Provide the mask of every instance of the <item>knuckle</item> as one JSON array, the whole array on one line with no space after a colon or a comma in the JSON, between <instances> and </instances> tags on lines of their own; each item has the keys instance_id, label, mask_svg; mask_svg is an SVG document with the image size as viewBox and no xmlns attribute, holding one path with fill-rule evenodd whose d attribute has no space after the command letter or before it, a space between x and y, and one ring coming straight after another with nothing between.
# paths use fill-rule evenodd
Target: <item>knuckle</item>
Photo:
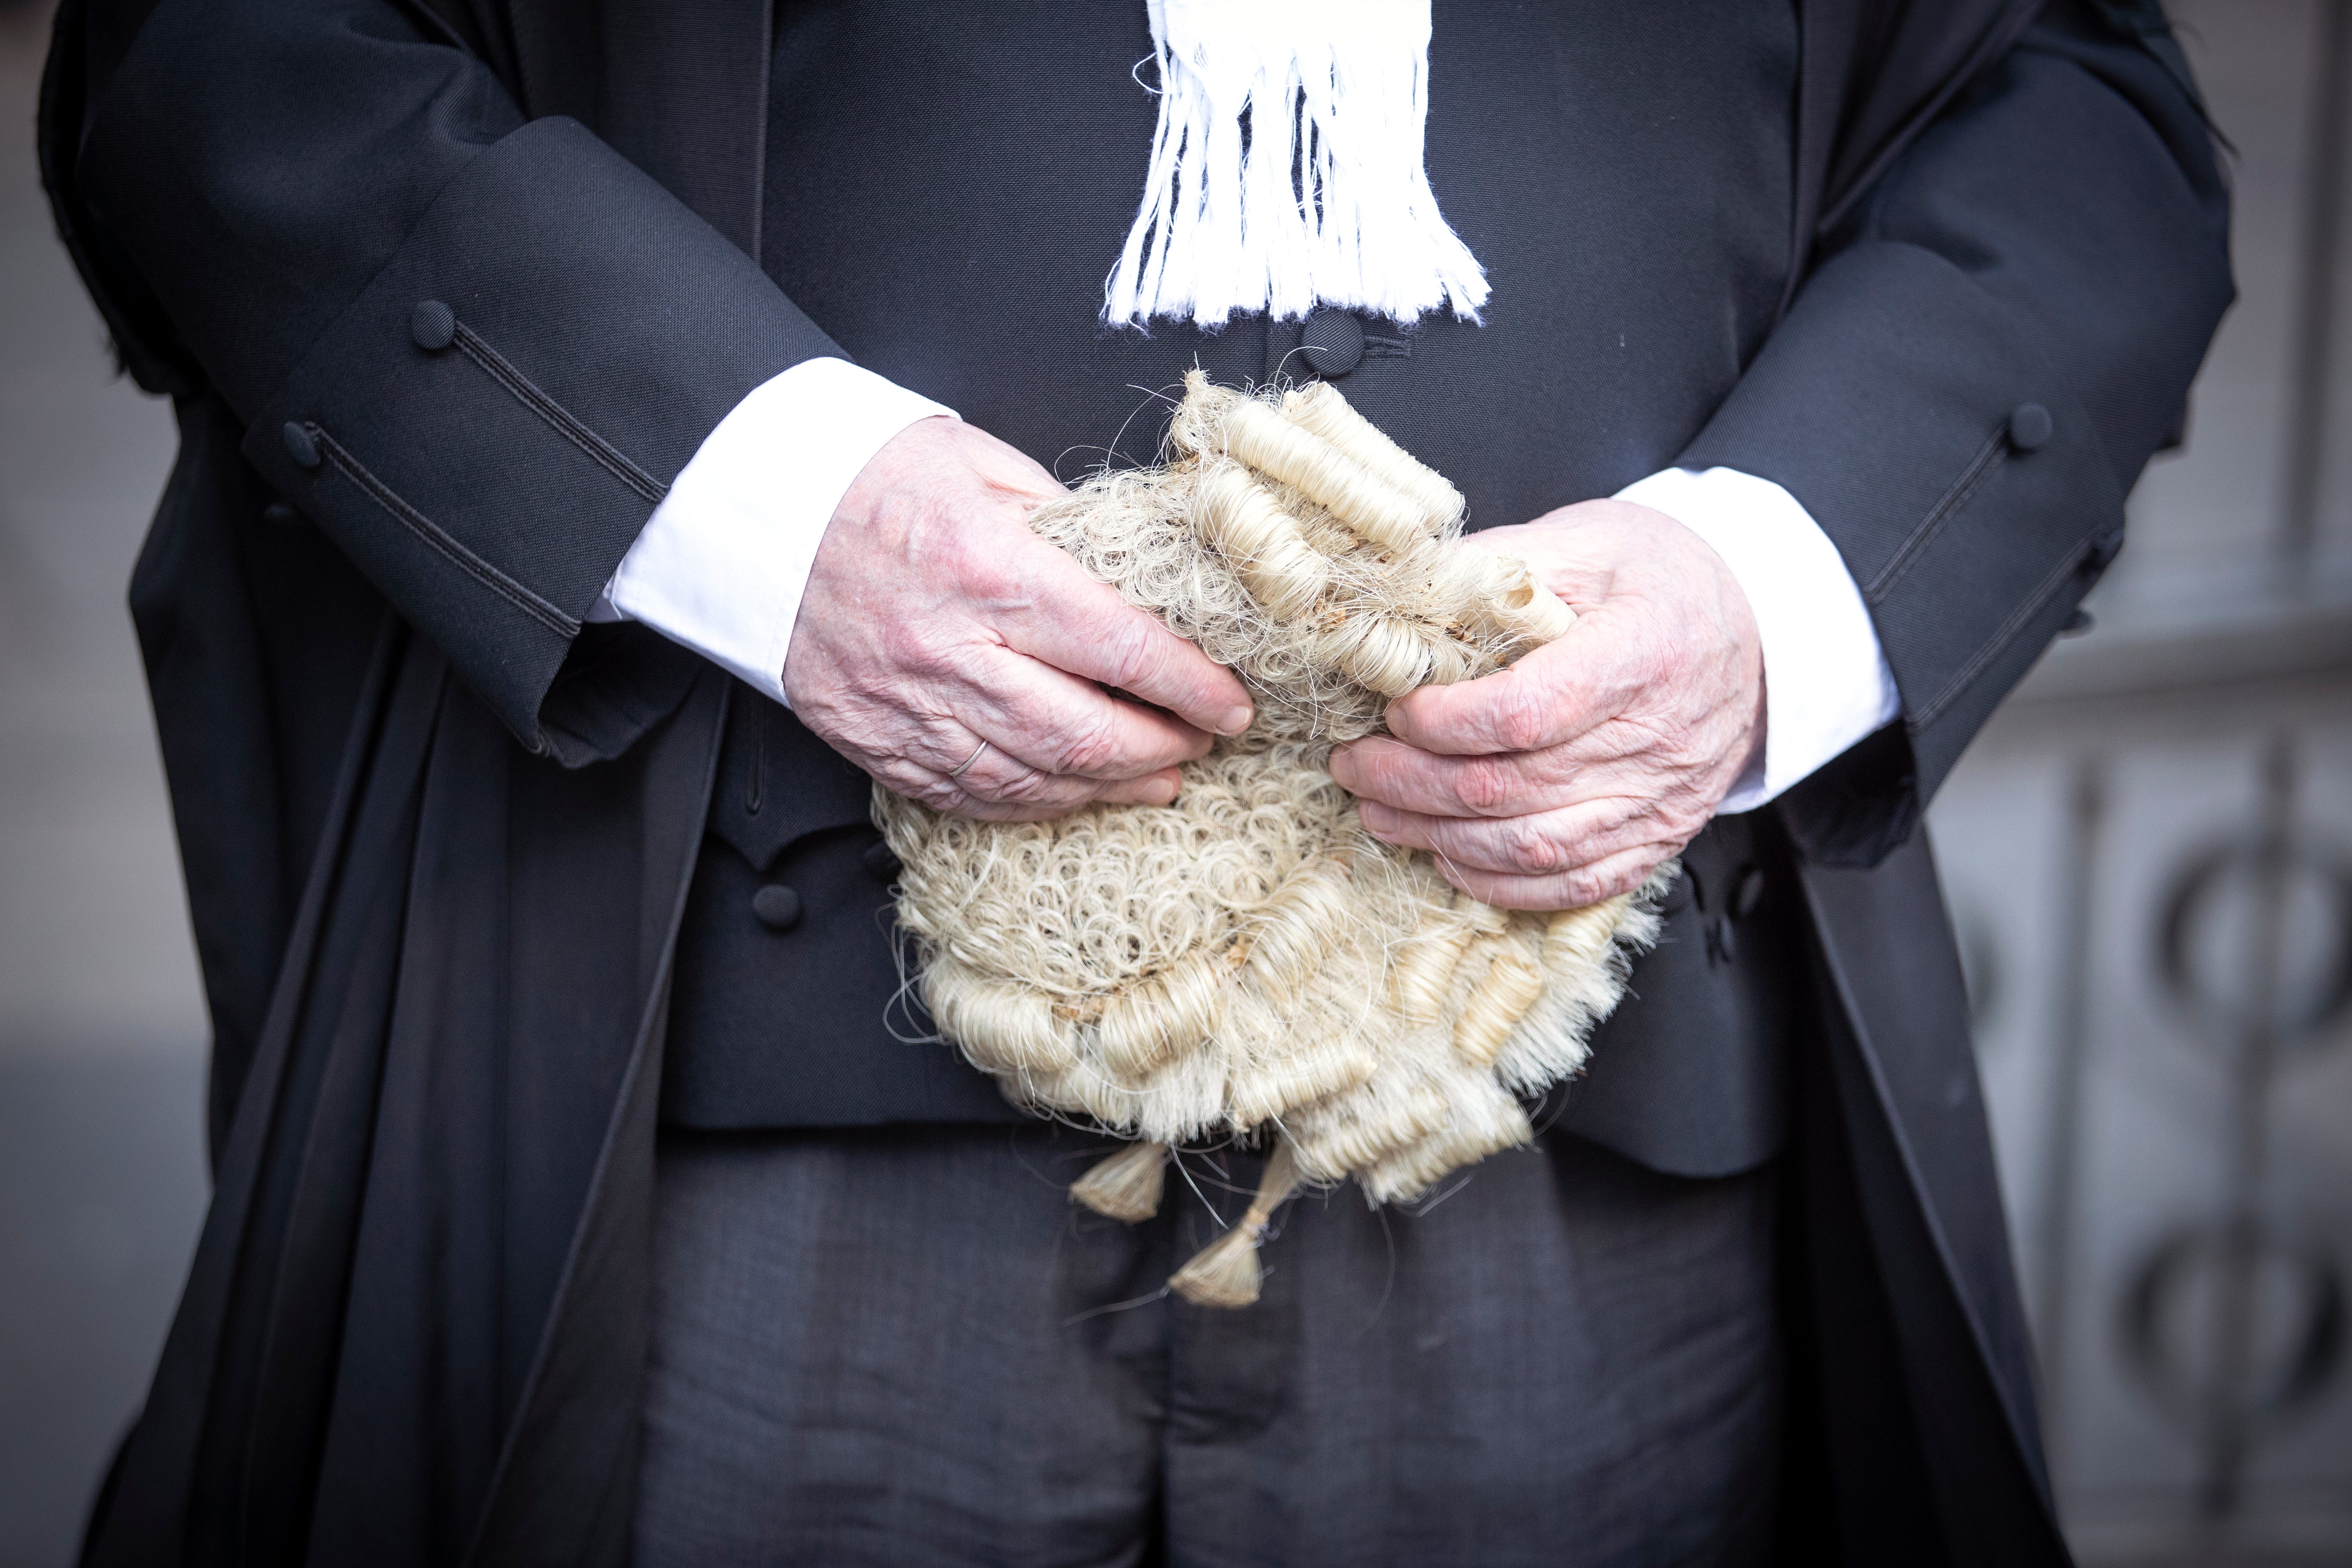
<instances>
[{"instance_id":1,"label":"knuckle","mask_svg":"<svg viewBox=\"0 0 2352 1568\"><path fill-rule=\"evenodd\" d=\"M1588 869L1580 869L1564 874L1559 880L1562 907L1580 908L1602 901L1612 894L1607 877Z\"/></svg>"},{"instance_id":2,"label":"knuckle","mask_svg":"<svg viewBox=\"0 0 2352 1568\"><path fill-rule=\"evenodd\" d=\"M1454 800L1466 809L1483 816L1496 813L1510 801L1515 784L1507 767L1494 757L1465 758L1454 769L1451 789Z\"/></svg>"},{"instance_id":3,"label":"knuckle","mask_svg":"<svg viewBox=\"0 0 2352 1568\"><path fill-rule=\"evenodd\" d=\"M1571 862L1570 849L1538 819L1523 817L1509 822L1503 836L1507 856L1513 868L1524 874L1545 875L1566 869Z\"/></svg>"},{"instance_id":4,"label":"knuckle","mask_svg":"<svg viewBox=\"0 0 2352 1568\"><path fill-rule=\"evenodd\" d=\"M1578 904L1595 903L1637 888L1646 878L1654 862L1643 858L1637 859L1622 859L1607 867L1588 868L1570 876Z\"/></svg>"},{"instance_id":5,"label":"knuckle","mask_svg":"<svg viewBox=\"0 0 2352 1568\"><path fill-rule=\"evenodd\" d=\"M1047 816L1057 816L1077 809L1094 801L1102 792L1089 781L1060 776L1032 770L1027 793L1023 801L1024 807Z\"/></svg>"},{"instance_id":6,"label":"knuckle","mask_svg":"<svg viewBox=\"0 0 2352 1568\"><path fill-rule=\"evenodd\" d=\"M1115 713L1090 712L1084 714L1055 738L1051 751L1051 771L1057 774L1088 776L1106 770L1115 760L1119 750Z\"/></svg>"},{"instance_id":7,"label":"knuckle","mask_svg":"<svg viewBox=\"0 0 2352 1568\"><path fill-rule=\"evenodd\" d=\"M1543 744L1549 720L1549 703L1535 681L1507 682L1499 696L1493 721L1496 740L1503 750L1515 752L1533 750Z\"/></svg>"},{"instance_id":8,"label":"knuckle","mask_svg":"<svg viewBox=\"0 0 2352 1568\"><path fill-rule=\"evenodd\" d=\"M1655 804L1633 795L1618 794L1597 803L1598 808L1585 831L1587 838L1596 847L1614 840L1631 827L1652 821L1658 812Z\"/></svg>"},{"instance_id":9,"label":"knuckle","mask_svg":"<svg viewBox=\"0 0 2352 1568\"><path fill-rule=\"evenodd\" d=\"M983 531L968 527L956 530L951 552L951 566L956 583L967 598L993 605L1020 597L1020 573L1013 554L981 536Z\"/></svg>"},{"instance_id":10,"label":"knuckle","mask_svg":"<svg viewBox=\"0 0 2352 1568\"><path fill-rule=\"evenodd\" d=\"M1152 634L1158 629L1135 614L1116 611L1106 616L1099 636L1112 685L1130 690L1150 683L1165 666L1165 651L1159 638Z\"/></svg>"},{"instance_id":11,"label":"knuckle","mask_svg":"<svg viewBox=\"0 0 2352 1568\"><path fill-rule=\"evenodd\" d=\"M1034 768L1024 767L998 783L990 793L995 800L1007 804L1037 805L1048 804L1053 795L1053 776Z\"/></svg>"},{"instance_id":12,"label":"knuckle","mask_svg":"<svg viewBox=\"0 0 2352 1568\"><path fill-rule=\"evenodd\" d=\"M951 647L934 637L926 626L886 622L881 637L882 654L889 666L904 675L919 679L937 679L951 672L957 661Z\"/></svg>"},{"instance_id":13,"label":"knuckle","mask_svg":"<svg viewBox=\"0 0 2352 1568\"><path fill-rule=\"evenodd\" d=\"M1611 830L1605 826L1587 825L1566 832L1563 837L1559 859L1552 869L1565 873L1594 865L1604 859L1610 849Z\"/></svg>"}]
</instances>

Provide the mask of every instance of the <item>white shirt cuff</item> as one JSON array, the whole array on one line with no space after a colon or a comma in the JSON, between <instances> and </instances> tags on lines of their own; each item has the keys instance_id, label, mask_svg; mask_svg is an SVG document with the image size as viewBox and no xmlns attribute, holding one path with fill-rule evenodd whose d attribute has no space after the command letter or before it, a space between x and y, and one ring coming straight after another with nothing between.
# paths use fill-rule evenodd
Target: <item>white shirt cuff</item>
<instances>
[{"instance_id":1,"label":"white shirt cuff","mask_svg":"<svg viewBox=\"0 0 2352 1568\"><path fill-rule=\"evenodd\" d=\"M778 702L784 702L783 661L817 548L842 498L870 458L900 431L919 419L955 412L845 361L827 356L798 363L749 393L704 440L621 562L590 620L636 619L714 661Z\"/></svg>"},{"instance_id":2,"label":"white shirt cuff","mask_svg":"<svg viewBox=\"0 0 2352 1568\"><path fill-rule=\"evenodd\" d=\"M1718 467L1701 471L1674 468L1621 489L1616 498L1664 511L1696 533L1722 558L1747 597L1758 625L1764 667L1767 712L1764 742L1717 811L1727 814L1751 810L1770 801L1900 713L1900 698L1860 591L1834 546L1801 504L1782 486L1736 469Z\"/></svg>"}]
</instances>

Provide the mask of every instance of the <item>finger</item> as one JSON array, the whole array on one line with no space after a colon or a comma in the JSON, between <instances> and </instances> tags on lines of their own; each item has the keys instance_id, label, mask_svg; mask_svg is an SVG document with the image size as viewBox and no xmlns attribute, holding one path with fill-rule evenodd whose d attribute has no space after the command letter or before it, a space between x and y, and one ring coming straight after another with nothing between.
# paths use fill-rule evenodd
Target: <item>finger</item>
<instances>
[{"instance_id":1,"label":"finger","mask_svg":"<svg viewBox=\"0 0 2352 1568\"><path fill-rule=\"evenodd\" d=\"M1253 711L1248 694L1232 672L1092 578L1061 552L1048 548L1025 564L1034 580L1024 602L998 613L995 626L1009 646L1060 670L1128 692L1167 710L1204 732L1234 735L1248 728Z\"/></svg>"},{"instance_id":2,"label":"finger","mask_svg":"<svg viewBox=\"0 0 2352 1568\"><path fill-rule=\"evenodd\" d=\"M1109 781L1138 779L1207 754L1213 737L1161 710L1114 697L1091 683L1006 647L978 643L971 647L951 697L932 692L929 700L947 709L957 721L1013 760L1051 775Z\"/></svg>"},{"instance_id":3,"label":"finger","mask_svg":"<svg viewBox=\"0 0 2352 1568\"><path fill-rule=\"evenodd\" d=\"M991 743L958 761L970 763L959 771L936 774L926 780L931 796L945 809L961 810L971 805L1033 806L1056 815L1092 802L1105 786L1102 781L1055 775L1034 767Z\"/></svg>"},{"instance_id":4,"label":"finger","mask_svg":"<svg viewBox=\"0 0 2352 1568\"><path fill-rule=\"evenodd\" d=\"M1452 866L1441 858L1435 863L1446 881L1473 898L1499 908L1533 910L1553 910L1581 908L1638 889L1670 855L1665 847L1654 846L1626 850L1593 865L1546 877L1509 876Z\"/></svg>"},{"instance_id":5,"label":"finger","mask_svg":"<svg viewBox=\"0 0 2352 1568\"><path fill-rule=\"evenodd\" d=\"M1638 799L1620 796L1559 810L1502 819L1466 819L1400 812L1376 802L1360 802L1359 816L1368 832L1386 842L1422 850L1467 869L1507 876L1549 877L1603 861L1617 854L1670 838L1654 806Z\"/></svg>"},{"instance_id":6,"label":"finger","mask_svg":"<svg viewBox=\"0 0 2352 1568\"><path fill-rule=\"evenodd\" d=\"M961 752L955 765L942 769L919 759L904 759L885 776L891 787L938 809L970 816L1009 816L1038 819L1063 815L1094 803L1163 805L1173 801L1181 785L1180 770L1169 766L1133 779L1108 781L1054 774L1036 768L964 731L944 748ZM928 756L942 754L940 742L927 737L917 748Z\"/></svg>"},{"instance_id":7,"label":"finger","mask_svg":"<svg viewBox=\"0 0 2352 1568\"><path fill-rule=\"evenodd\" d=\"M1182 783L1181 771L1172 767L1143 778L1099 784L1095 798L1097 804L1162 806L1172 804L1181 793Z\"/></svg>"},{"instance_id":8,"label":"finger","mask_svg":"<svg viewBox=\"0 0 2352 1568\"><path fill-rule=\"evenodd\" d=\"M1145 779L1105 783L1097 781L1061 780L1041 783L1032 794L1016 791L1007 799L986 799L968 793L940 805L940 809L982 820L1041 821L1062 817L1092 805L1161 806L1173 803L1181 788L1181 776L1172 769ZM955 793L955 785L948 785L950 795Z\"/></svg>"},{"instance_id":9,"label":"finger","mask_svg":"<svg viewBox=\"0 0 2352 1568\"><path fill-rule=\"evenodd\" d=\"M1068 811L1093 803L1163 805L1174 801L1181 786L1181 773L1172 766L1137 778L1110 781L1048 773L1011 758L992 746L967 771L951 781L971 798L1003 805L1034 805Z\"/></svg>"},{"instance_id":10,"label":"finger","mask_svg":"<svg viewBox=\"0 0 2352 1568\"><path fill-rule=\"evenodd\" d=\"M1092 778L1065 778L1046 784L1044 774L1031 790L1015 790L1004 799L987 799L967 793L940 809L995 823L1044 823L1094 806L1166 806L1174 800L1182 782L1174 768L1147 778L1124 778L1118 783L1102 783Z\"/></svg>"},{"instance_id":11,"label":"finger","mask_svg":"<svg viewBox=\"0 0 2352 1568\"><path fill-rule=\"evenodd\" d=\"M1133 777L1106 780L1074 774L1057 774L1030 763L992 742L966 755L970 765L947 775L949 782L971 798L1003 804L1029 804L1070 808L1094 802L1164 805L1174 799L1181 776L1174 765L1155 769Z\"/></svg>"},{"instance_id":12,"label":"finger","mask_svg":"<svg viewBox=\"0 0 2352 1568\"><path fill-rule=\"evenodd\" d=\"M1471 681L1417 689L1391 705L1386 717L1391 732L1425 751L1456 756L1531 752L1574 739L1624 710L1640 687L1634 649L1626 647L1625 618L1597 612L1583 616L1564 637L1534 651L1504 671Z\"/></svg>"},{"instance_id":13,"label":"finger","mask_svg":"<svg viewBox=\"0 0 2352 1568\"><path fill-rule=\"evenodd\" d=\"M1659 786L1659 738L1638 725L1613 722L1563 744L1535 752L1462 757L1435 755L1385 736L1368 737L1335 752L1328 766L1336 781L1355 795L1408 810L1449 816L1517 816L1621 795L1654 793Z\"/></svg>"},{"instance_id":14,"label":"finger","mask_svg":"<svg viewBox=\"0 0 2352 1568\"><path fill-rule=\"evenodd\" d=\"M1545 753L1464 757L1438 756L1387 736L1373 736L1335 751L1328 767L1336 781L1355 795L1408 812L1454 817L1507 817L1569 805L1580 799L1579 778L1566 759Z\"/></svg>"}]
</instances>

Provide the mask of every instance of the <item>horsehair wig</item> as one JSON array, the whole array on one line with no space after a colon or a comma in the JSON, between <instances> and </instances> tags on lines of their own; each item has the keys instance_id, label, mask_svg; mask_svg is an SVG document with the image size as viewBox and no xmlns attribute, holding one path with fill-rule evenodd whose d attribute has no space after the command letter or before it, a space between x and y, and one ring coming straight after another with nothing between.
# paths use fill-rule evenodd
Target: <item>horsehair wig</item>
<instances>
[{"instance_id":1,"label":"horsehair wig","mask_svg":"<svg viewBox=\"0 0 2352 1568\"><path fill-rule=\"evenodd\" d=\"M1371 838L1327 768L1333 747L1381 731L1386 704L1407 690L1490 675L1566 630L1574 617L1518 561L1461 546L1462 495L1371 426L1329 385L1252 395L1212 385L1195 370L1171 426L1169 460L1150 470L1103 473L1032 514L1033 529L1241 678L1256 704L1255 725L1183 768L1180 796L1169 806L1097 805L1051 823L993 823L938 813L877 785L875 816L902 864L897 913L920 970L919 993L941 1032L1024 1109L1139 1140L1074 1186L1078 1202L1129 1222L1157 1210L1168 1150L1202 1140L1273 1131L1276 1150L1249 1226L1238 1226L1171 1280L1188 1299L1221 1306L1255 1299L1256 1244L1291 1188L1356 1180L1374 1202L1412 1199L1451 1172L1533 1136L1521 1101L1580 1070L1591 1030L1622 997L1633 956L1654 941L1671 864L1637 892L1558 914L1506 911L1457 893L1423 856Z\"/></svg>"}]
</instances>

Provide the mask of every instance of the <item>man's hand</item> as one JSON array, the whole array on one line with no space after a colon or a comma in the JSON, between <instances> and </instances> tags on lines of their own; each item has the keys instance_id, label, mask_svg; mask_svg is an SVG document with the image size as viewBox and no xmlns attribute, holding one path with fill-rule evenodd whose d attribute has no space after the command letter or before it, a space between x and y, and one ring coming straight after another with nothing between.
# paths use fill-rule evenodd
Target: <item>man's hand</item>
<instances>
[{"instance_id":1,"label":"man's hand","mask_svg":"<svg viewBox=\"0 0 2352 1568\"><path fill-rule=\"evenodd\" d=\"M1390 737L1370 737L1334 754L1332 775L1358 796L1365 827L1386 841L1432 851L1447 880L1480 900L1503 907L1542 910L1580 907L1635 888L1706 824L1759 742L1765 704L1759 632L1746 597L1722 560L1698 537L1664 514L1631 503L1597 500L1557 510L1531 523L1489 531L1465 542L1520 557L1580 616L1571 631L1506 671L1472 682L1412 691L1389 710Z\"/></svg>"},{"instance_id":2,"label":"man's hand","mask_svg":"<svg viewBox=\"0 0 2352 1568\"><path fill-rule=\"evenodd\" d=\"M1204 754L1213 731L1235 734L1250 722L1249 700L1239 680L1030 531L1024 517L1037 504L1066 492L1047 472L1013 447L959 421L936 416L912 424L871 458L845 496L820 544L788 648L783 682L795 714L840 752L898 792L942 810L998 819L1045 819L1094 801L1168 804L1178 793L1176 764ZM1144 700L1115 699L1106 686Z\"/></svg>"}]
</instances>

